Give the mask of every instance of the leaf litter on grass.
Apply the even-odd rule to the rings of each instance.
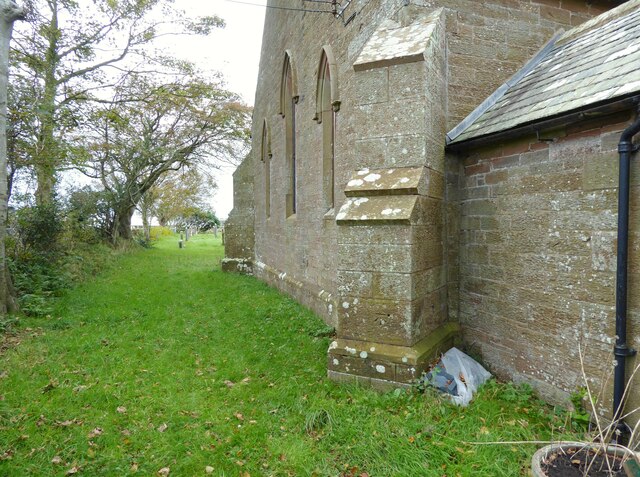
[[[475,446],[462,443],[472,434],[479,440],[538,440],[566,434],[565,421],[525,389],[493,382],[483,387],[468,409],[455,408],[436,395],[407,392],[380,394],[360,387],[335,385],[326,378],[325,361],[331,333],[323,322],[309,311],[254,278],[223,274],[219,271],[220,243],[208,236],[195,236],[186,250],[178,251],[171,237],[152,248],[116,258],[117,265],[62,296],[54,313],[71,326],[23,338],[21,344],[0,355],[0,369],[11,371],[0,380],[0,475],[27,475],[33,469],[78,468],[81,475],[121,475],[129,471],[151,476],[165,470],[173,475],[200,475],[212,467],[216,475],[308,475],[313,468],[318,476],[337,475],[466,475],[470,468],[478,475],[519,475],[534,447]],[[30,318],[20,325],[36,329],[42,321]]]

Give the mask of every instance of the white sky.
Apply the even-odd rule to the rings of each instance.
[[[195,63],[201,70],[221,72],[225,80],[227,89],[241,95],[246,103],[253,106],[257,79],[265,11],[265,7],[228,2],[227,0],[178,0],[177,5],[185,10],[189,16],[217,15],[225,20],[227,27],[215,31],[207,37],[172,38],[171,44],[166,46],[175,56],[187,59]],[[233,205],[232,174],[235,168],[226,166],[216,173],[218,188],[212,200],[212,205],[218,217],[226,219]],[[245,0],[251,3],[265,5],[267,0]]]

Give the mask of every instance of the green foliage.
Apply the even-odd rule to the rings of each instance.
[[[152,242],[157,242],[162,238],[172,236],[174,232],[170,228],[166,227],[158,226],[151,226],[150,229],[150,238]]]
[[[64,227],[61,206],[55,201],[49,204],[22,208],[16,212],[13,223],[16,237],[14,254],[25,260],[35,260],[56,261],[61,253],[59,241]]]
[[[0,335],[10,332],[14,326],[18,323],[18,319],[14,316],[9,315],[7,316],[0,316]]]
[[[152,241],[146,237],[143,230],[134,230],[132,235],[134,243],[136,244],[143,248],[147,249],[152,248]]]
[[[69,286],[69,279],[60,269],[60,260],[48,262],[40,257],[23,258],[21,259],[8,261],[16,289],[18,293],[18,298],[21,309],[25,314],[36,316],[43,316],[51,313],[52,309],[50,298],[59,295],[61,291]]]
[[[308,334],[313,337],[316,338],[332,337],[335,336],[336,331],[334,327],[322,323],[315,329],[310,330]]]
[[[23,207],[12,214],[10,224],[11,233],[6,242],[7,260],[21,309],[25,314],[33,316],[45,316],[52,313],[55,299],[74,282],[87,276],[93,275],[104,266],[110,249],[101,242],[100,229],[96,224],[96,204],[93,199],[101,195],[84,189],[72,193],[65,208],[61,206],[57,201],[46,205]]]
[[[307,433],[312,434],[325,430],[330,432],[333,424],[333,420],[329,412],[324,409],[312,411],[306,415],[305,422],[305,429]]]
[[[212,210],[194,209],[187,215],[176,220],[176,224],[179,228],[194,227],[200,231],[207,231],[213,229],[214,226],[220,226],[220,221]]]
[[[571,417],[572,421],[577,427],[585,430],[588,429],[591,421],[591,417],[585,406],[585,399],[587,395],[587,392],[586,388],[582,388],[571,394],[570,399],[574,410],[571,413]]]
[[[18,299],[21,309],[27,314],[38,316],[42,316],[51,312],[51,306],[48,300],[68,286],[68,281],[66,276],[60,272],[60,265],[64,255],[60,241],[64,228],[61,208],[56,201],[50,204],[23,208],[17,211],[12,218],[12,224],[13,235],[7,242],[7,262],[13,278],[14,285],[18,293]]]
[[[70,191],[67,201],[66,213],[67,223],[67,229],[73,241],[85,243],[97,243],[101,240],[109,238],[112,228],[114,219],[114,215],[108,195],[105,191],[95,190],[88,186]]]

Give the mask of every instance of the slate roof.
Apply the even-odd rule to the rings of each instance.
[[[452,144],[507,130],[543,119],[564,114],[588,106],[617,99],[640,92],[640,0],[631,0],[554,39],[529,63],[462,122],[447,134],[447,143]]]

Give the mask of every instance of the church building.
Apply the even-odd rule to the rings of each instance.
[[[268,0],[253,123],[251,152],[234,174],[234,208],[227,223],[225,270],[249,273],[294,297],[337,329],[327,354],[328,377],[341,382],[356,382],[383,389],[408,384],[420,376],[438,354],[456,344],[473,351],[495,375],[533,385],[545,398],[562,403],[587,380],[613,388],[613,360],[624,385],[637,361],[632,350],[640,348],[640,159],[635,146],[640,140],[640,1],[590,0]],[[636,378],[629,405],[640,407],[640,378]]]

